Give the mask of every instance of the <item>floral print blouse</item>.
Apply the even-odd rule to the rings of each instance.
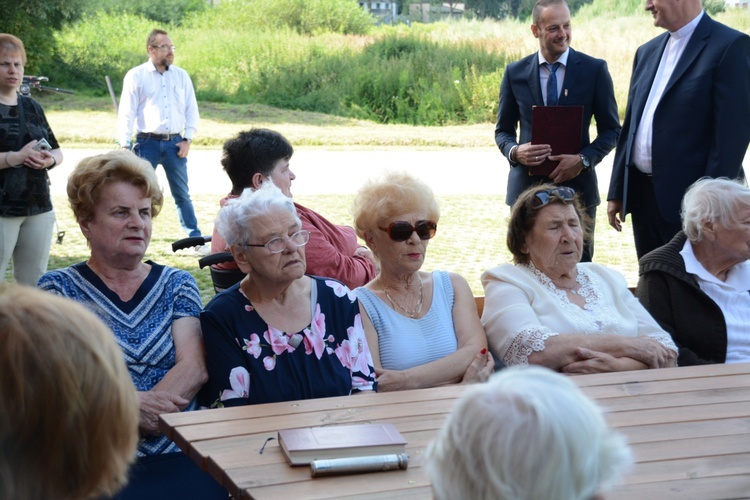
[[[257,312],[242,291],[238,284],[214,297],[201,314],[201,323],[206,351],[209,380],[199,395],[200,404],[205,407],[233,406],[347,395],[355,391],[375,389],[375,376],[372,359],[367,343],[356,297],[346,286],[332,279],[310,277],[313,281],[311,285],[312,322],[300,332],[283,332],[266,323]]]

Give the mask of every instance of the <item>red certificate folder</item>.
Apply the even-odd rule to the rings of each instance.
[[[581,149],[581,145],[583,126],[583,106],[533,106],[532,111],[532,125],[531,144],[549,144],[552,149],[552,155],[565,154],[577,154]],[[529,167],[529,175],[542,176],[549,176],[557,166],[559,162],[546,159],[541,165]]]

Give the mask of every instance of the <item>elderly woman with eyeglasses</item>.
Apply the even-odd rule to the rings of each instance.
[[[528,188],[513,205],[508,227],[507,244],[516,265],[505,264],[484,272],[482,278],[486,298],[482,319],[492,352],[508,365],[540,364],[566,373],[588,373],[631,370],[674,366],[678,350],[670,337],[649,314],[628,289],[624,277],[615,271],[594,263],[580,263],[586,224],[585,213],[573,189],[546,184]]]
[[[379,391],[386,391],[430,387],[446,384],[487,380],[495,365],[487,350],[486,336],[479,320],[474,299],[466,280],[457,274],[441,271],[421,272],[429,240],[436,235],[439,212],[436,200],[428,186],[406,174],[391,174],[381,181],[371,182],[360,190],[355,202],[355,226],[358,236],[364,240],[379,262],[381,270],[372,282],[355,290],[360,302],[363,320],[375,364]]]
[[[374,370],[356,297],[346,286],[334,279],[306,276],[305,246],[309,239],[309,232],[303,229],[293,201],[271,182],[266,182],[256,190],[247,189],[237,198],[229,199],[217,216],[216,227],[227,243],[239,267],[246,275],[240,282],[214,297],[201,314],[209,379],[199,396],[202,406],[223,407],[347,395],[353,392],[374,389]]]

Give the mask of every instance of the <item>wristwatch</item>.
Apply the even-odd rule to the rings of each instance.
[[[192,139],[187,138],[183,138],[182,141],[188,142],[190,144],[192,143]]]
[[[583,166],[583,172],[587,172],[591,170],[591,164],[589,160],[585,155],[581,154],[578,155],[580,156]]]

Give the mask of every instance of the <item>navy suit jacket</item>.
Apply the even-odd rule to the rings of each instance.
[[[569,52],[562,92],[557,105],[583,105],[583,127],[580,152],[590,160],[592,167],[599,163],[615,146],[621,129],[611,76],[608,71],[606,62],[576,51],[571,48]],[[512,146],[529,142],[531,138],[532,105],[544,106],[539,76],[538,53],[535,53],[508,65],[501,84],[495,140],[506,159]],[[542,176],[529,176],[527,166],[511,163],[506,201],[510,206],[529,185],[552,181]],[[593,168],[562,184],[574,188],[586,207],[599,205],[600,199],[596,174]],[[589,131],[592,116],[596,118],[597,138],[590,142]],[[517,127],[520,121],[520,140],[517,141]]]
[[[654,113],[652,147],[653,184],[660,213],[667,222],[679,223],[681,202],[686,189],[702,176],[735,178],[743,175],[742,162],[750,141],[750,37],[713,20],[704,13],[675,68]],[[623,200],[623,214],[629,213],[628,203],[637,202],[638,193],[628,192],[628,179],[635,134],[669,36],[666,32],[637,49],[634,61],[625,119],[615,155],[608,200]]]

